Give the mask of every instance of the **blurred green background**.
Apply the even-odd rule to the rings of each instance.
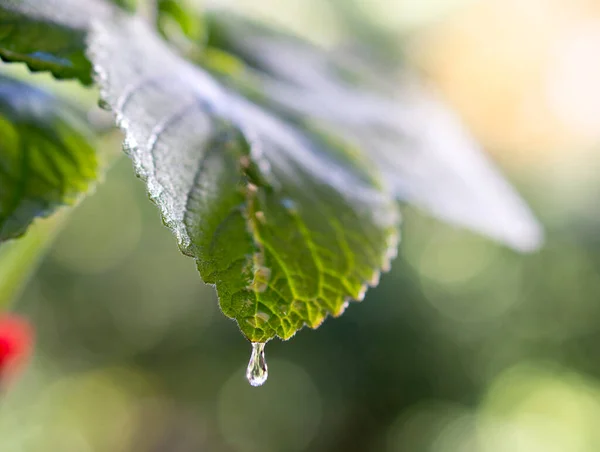
[[[377,289],[371,290],[363,303],[354,303],[340,319],[329,319],[318,331],[304,330],[289,342],[272,341],[266,349],[271,377],[263,388],[251,388],[243,376],[251,349],[233,323],[220,314],[213,289],[203,285],[192,261],[181,254],[126,158],[117,160],[102,185],[75,210],[15,307],[34,321],[39,339],[35,358],[20,382],[0,402],[1,452],[256,452],[260,451],[503,452],[596,452],[600,450],[600,217],[597,200],[600,192],[600,2],[589,0],[355,0],[365,19],[401,43],[406,63],[421,71],[461,116],[523,194],[547,228],[547,245],[537,254],[521,256],[474,235],[445,226],[409,208],[406,212],[400,255]],[[328,46],[345,37],[332,0],[230,0],[227,4],[292,29]],[[103,145],[114,152],[120,137],[109,136]],[[58,91],[71,94],[70,85],[61,84]]]

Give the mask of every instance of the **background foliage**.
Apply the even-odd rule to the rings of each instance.
[[[600,362],[595,356],[600,333],[600,255],[597,178],[600,92],[597,83],[600,68],[589,55],[600,52],[600,7],[593,1],[465,1],[451,10],[434,2],[378,0],[364,13],[403,42],[410,64],[419,66],[435,81],[486,146],[506,168],[548,228],[548,244],[540,253],[524,257],[464,232],[458,232],[411,211],[405,216],[404,242],[392,271],[366,299],[316,332],[303,331],[290,343],[273,342],[267,347],[271,376],[264,389],[251,389],[243,377],[250,347],[218,310],[213,290],[202,284],[190,260],[180,255],[127,161],[122,159],[106,176],[106,182],[77,209],[17,307],[36,321],[40,346],[33,366],[0,407],[0,433],[5,451],[149,451],[372,451],[596,452],[600,445],[596,422],[600,413]],[[289,0],[287,8],[275,8],[280,2],[251,2],[261,13],[325,43],[342,33],[324,1]],[[112,149],[120,138],[110,136],[104,144]]]

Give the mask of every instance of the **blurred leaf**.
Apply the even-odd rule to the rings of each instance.
[[[99,0],[1,0],[0,5],[0,59],[9,62],[24,62],[33,71],[49,71],[59,79],[77,78],[84,84],[92,84],[91,64],[86,56],[86,36],[90,19],[105,16],[109,10],[108,5]]]
[[[86,192],[97,176],[97,161],[92,134],[87,125],[67,104],[36,88],[0,75],[0,176],[0,242],[21,235],[35,218],[47,216],[60,206],[74,203],[82,193]]]
[[[373,6],[360,0],[329,0],[328,4],[333,10],[338,22],[341,26],[350,42],[351,46],[361,53],[361,57],[371,59],[376,58],[378,62],[401,64],[403,57],[400,47],[398,36],[391,36],[389,32],[383,29],[380,24],[373,20],[369,10],[374,8]]]
[[[218,68],[225,80],[241,86],[248,92],[262,93],[252,97],[300,122],[349,138],[356,145],[369,152],[400,200],[415,204],[443,220],[475,230],[523,251],[528,251],[540,246],[543,234],[539,225],[525,204],[484,155],[454,114],[412,75],[404,71],[399,78],[379,76],[375,73],[394,74],[392,70],[366,66],[352,55],[326,51],[297,38],[235,15],[214,11],[206,15],[209,48],[230,54],[237,62],[236,71],[226,70],[213,59],[214,51],[205,52],[199,63]],[[240,74],[239,61],[246,65],[245,72]]]
[[[181,0],[158,0],[157,4],[158,8],[158,29],[166,38],[173,38],[172,24],[175,24],[187,39],[197,42],[201,41],[204,36],[204,24],[201,16],[196,9],[189,1]]]
[[[123,18],[96,28],[91,36],[91,50],[105,101],[113,108],[126,134],[126,146],[138,173],[146,182],[151,197],[161,210],[165,223],[175,232],[182,250],[197,259],[200,272],[206,283],[216,284],[223,312],[237,321],[243,333],[252,341],[266,341],[276,336],[287,339],[305,324],[317,328],[328,314],[341,315],[349,299],[362,299],[368,283],[377,284],[380,270],[388,268],[397,246],[398,211],[394,199],[379,185],[377,173],[366,160],[346,146],[280,119],[221,86],[205,72],[182,60],[139,20]]]

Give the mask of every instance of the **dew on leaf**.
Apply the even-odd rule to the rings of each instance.
[[[249,383],[254,387],[262,386],[266,381],[268,377],[268,367],[266,362],[264,349],[266,344],[264,343],[256,342],[252,344],[252,352],[246,373],[246,377]]]
[[[372,277],[369,281],[369,285],[372,287],[375,287],[379,285],[381,274],[380,272],[375,272]]]
[[[363,285],[360,290],[356,298],[356,300],[360,302],[364,300],[365,297],[368,290],[368,285]]]
[[[339,310],[336,314],[337,318],[338,317],[342,315],[343,315],[347,308],[349,307],[350,303],[350,302],[348,301],[344,302],[342,306],[341,306]]]

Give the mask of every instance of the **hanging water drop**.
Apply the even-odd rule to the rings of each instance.
[[[252,354],[247,368],[246,375],[248,382],[255,387],[262,386],[266,381],[268,377],[268,367],[266,362],[264,349],[266,344],[264,343],[256,342],[252,344]]]

